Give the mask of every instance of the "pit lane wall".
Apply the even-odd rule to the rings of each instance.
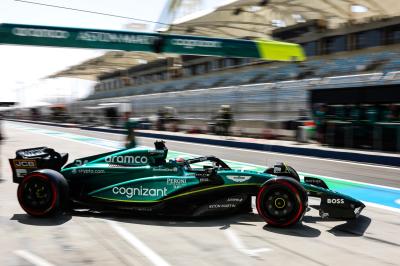
[[[341,160],[354,162],[384,165],[396,167],[400,167],[400,158],[399,154],[386,154],[382,153],[378,154],[369,153],[355,150],[337,149],[333,150],[322,147],[312,147],[308,146],[300,147],[289,145],[270,144],[259,142],[247,138],[243,139],[237,138],[234,140],[225,139],[221,137],[217,138],[206,137],[208,135],[192,136],[182,133],[165,132],[159,131],[137,130],[136,135],[140,137],[178,141],[201,144],[229,147],[279,153],[303,156],[307,156],[321,158]],[[94,127],[82,126],[75,124],[66,124],[26,120],[8,119],[6,120],[32,124],[36,124],[60,127],[77,127],[83,130],[120,134],[125,135],[127,130],[105,127]]]

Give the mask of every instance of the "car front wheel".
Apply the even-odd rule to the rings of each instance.
[[[259,214],[269,225],[279,227],[287,227],[297,223],[301,220],[307,208],[308,202],[307,194],[305,190],[299,182],[290,177],[279,177],[268,180],[260,189],[256,199],[257,210]]]

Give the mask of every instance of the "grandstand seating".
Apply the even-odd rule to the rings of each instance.
[[[377,52],[366,52],[357,54],[350,56],[336,56],[336,58],[312,58],[306,62],[298,63],[277,63],[258,65],[236,69],[229,69],[206,74],[188,77],[181,79],[156,82],[104,91],[99,91],[89,96],[88,99],[99,99],[103,98],[156,93],[197,89],[260,83],[278,82],[288,80],[306,79],[315,77],[322,78],[319,85],[329,87],[348,84],[352,84],[357,87],[360,82],[376,83],[383,82],[395,82],[400,76],[400,74],[386,76],[390,72],[400,70],[400,51],[393,50],[389,51],[382,50]],[[366,75],[353,76],[358,73],[369,73]]]
[[[349,75],[343,76],[337,76],[324,78],[320,83],[322,85],[333,85],[336,87],[341,84],[352,84],[355,86],[359,86],[360,81],[366,85],[373,85],[370,83],[375,83],[375,82],[380,80],[382,76],[382,73],[372,73],[370,74]]]

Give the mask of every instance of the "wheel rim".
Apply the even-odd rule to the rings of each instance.
[[[293,197],[287,189],[277,188],[272,190],[271,190],[269,194],[264,197],[263,204],[267,216],[272,217],[276,219],[283,219],[291,216],[294,210],[295,206],[295,202]]]
[[[281,227],[290,225],[294,223],[299,220],[304,209],[299,193],[295,187],[287,181],[283,180],[279,180],[269,185],[263,187],[259,192],[257,199],[257,209],[259,213],[264,219],[267,223],[272,225]]]
[[[57,197],[56,190],[54,183],[50,182],[47,176],[41,175],[33,175],[26,178],[21,185],[18,190],[18,198],[22,208],[30,214],[35,215],[44,215],[51,211],[55,207]]]

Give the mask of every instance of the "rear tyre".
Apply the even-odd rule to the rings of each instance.
[[[287,227],[295,224],[301,220],[307,208],[308,200],[307,193],[300,183],[291,177],[278,177],[267,181],[260,189],[257,196],[256,201],[257,210],[259,214],[269,225],[279,227]]]
[[[32,216],[39,217],[46,217],[60,213],[67,207],[68,201],[68,184],[64,177],[59,172],[48,169],[44,169],[42,170],[34,171],[25,176],[21,183],[19,184],[17,194],[20,205],[24,210],[27,213]]]

